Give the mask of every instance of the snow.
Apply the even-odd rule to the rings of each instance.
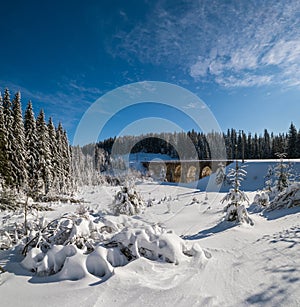
[[[128,262],[118,248],[98,246],[92,253],[88,254],[72,245],[62,246],[56,245],[44,255],[39,248],[30,249],[25,259],[18,248],[0,251],[0,264],[7,272],[0,274],[0,286],[1,306],[162,306],[300,306],[300,207],[286,208],[269,212],[248,210],[254,226],[247,224],[235,224],[225,221],[222,200],[230,187],[224,188],[224,192],[205,192],[205,188],[199,190],[190,188],[144,181],[137,184],[136,189],[145,201],[152,200],[152,206],[146,208],[143,213],[133,217],[105,215],[101,220],[100,215],[109,212],[109,207],[120,188],[104,186],[83,188],[78,196],[87,202],[83,204],[92,212],[97,229],[108,227],[114,230],[112,234],[106,234],[107,238],[115,236],[115,241],[120,241],[136,253],[136,259]],[[247,170],[248,174],[241,186],[252,204],[257,192],[263,185],[262,177],[267,173],[267,166],[277,161],[249,162]],[[64,214],[81,210],[79,204],[51,203],[52,212],[39,212],[39,216],[49,220],[57,218]],[[22,212],[11,213],[5,211],[0,213],[0,224],[2,228],[10,222],[22,222],[23,217]],[[162,254],[173,262],[166,262],[164,257],[145,257],[138,252],[141,246]],[[83,221],[77,228],[77,235],[87,236],[91,230]],[[49,270],[59,272],[49,276],[43,276],[42,272]],[[41,274],[35,274],[30,270],[38,267]],[[296,192],[293,197],[298,200],[300,194]],[[294,163],[298,170],[300,163]],[[205,185],[202,179],[198,185]]]
[[[270,166],[275,167],[280,160],[278,158],[273,160],[245,160],[243,164],[242,161],[238,161],[246,166],[247,176],[241,184],[241,190],[250,191],[255,191],[261,189],[265,186],[265,177],[267,173]],[[207,188],[211,191],[217,191],[226,192],[230,189],[230,184],[224,185],[220,187],[214,184],[216,179],[216,172],[210,176],[202,179],[198,182],[197,187],[198,188],[203,191],[207,190]],[[287,159],[282,161],[287,164],[292,163],[294,171],[296,175],[300,175],[300,159]],[[230,168],[234,168],[234,162],[226,167],[226,174]],[[183,185],[193,187],[196,185],[194,183]]]

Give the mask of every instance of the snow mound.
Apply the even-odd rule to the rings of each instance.
[[[186,246],[184,241],[171,230],[168,231],[156,225],[150,225],[144,226],[138,226],[134,228],[126,228],[114,236],[112,238],[109,246],[118,247],[126,256],[130,260],[142,257],[152,260],[158,260],[177,264],[188,256],[193,255]]]
[[[185,261],[191,256],[203,260],[209,258],[197,243],[191,247],[187,246],[185,241],[175,234],[172,230],[168,230],[158,224],[151,224],[126,216],[100,216],[90,215],[85,211],[85,217],[74,214],[70,217],[65,215],[61,218],[49,223],[51,227],[39,235],[36,241],[31,239],[31,244],[27,244],[23,252],[27,253],[21,264],[24,268],[40,277],[52,276],[52,280],[79,280],[92,275],[101,279],[106,279],[113,275],[115,267],[126,265],[130,262],[142,257],[155,261],[173,263],[177,265]],[[55,225],[55,231],[51,228]]]

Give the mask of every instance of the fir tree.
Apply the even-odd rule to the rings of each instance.
[[[56,135],[56,131],[51,117],[50,116],[48,123],[47,128],[48,126],[49,144],[49,149],[51,153],[51,174],[52,180],[51,191],[54,193],[58,193],[60,192],[59,187],[60,173],[61,171],[59,167],[59,161],[61,157],[59,156],[57,142]]]
[[[52,180],[52,171],[51,158],[51,154],[49,146],[49,137],[47,125],[46,126],[44,112],[45,111],[41,110],[36,120],[37,133],[38,155],[38,166],[39,190],[42,194],[46,194],[50,191]]]
[[[9,180],[8,179],[10,176],[9,159],[8,161],[7,148],[8,144],[7,135],[4,122],[3,106],[3,102],[1,94],[0,95],[0,177],[2,188],[5,188],[6,184]]]
[[[60,192],[64,193],[68,190],[69,190],[71,179],[71,155],[67,137],[65,131],[64,131],[61,123],[60,122],[56,130],[57,150],[58,150],[59,160],[58,166],[59,170],[60,178],[59,177]]]
[[[35,198],[38,190],[38,180],[39,182],[38,173],[39,154],[38,149],[38,141],[37,137],[36,124],[31,101],[29,101],[25,112],[24,126],[25,130],[25,140],[26,154],[27,152],[26,159],[27,164],[28,184],[27,191],[29,196]]]
[[[17,92],[14,98],[12,108],[12,115],[13,119],[12,126],[13,136],[11,144],[12,151],[11,153],[12,161],[11,159],[12,169],[13,173],[12,174],[14,181],[14,186],[18,189],[16,190],[24,189],[27,181],[26,155],[25,138],[24,127],[21,106],[21,96],[20,92]]]
[[[278,164],[274,169],[276,178],[276,187],[279,192],[283,191],[286,187],[288,187],[290,174],[289,169],[289,165],[285,163],[284,163],[283,159],[285,158],[287,154],[285,153],[276,153],[276,155],[280,160]]]
[[[218,185],[225,184],[227,178],[226,177],[225,171],[225,167],[223,163],[219,163],[218,168],[216,174],[216,184]]]
[[[287,156],[290,158],[297,158],[298,154],[296,145],[297,143],[297,130],[294,124],[292,123],[291,123],[288,134],[287,145]]]
[[[68,139],[67,134],[65,129],[63,132],[63,151],[64,165],[65,183],[65,189],[64,193],[65,193],[70,190],[71,178],[71,148],[70,148]]]
[[[297,158],[299,158],[300,156],[300,129],[297,134],[296,149],[297,154]]]
[[[10,98],[10,93],[8,89],[6,88],[4,92],[3,103],[3,112],[4,134],[4,143],[6,155],[6,161],[5,172],[4,176],[5,184],[8,188],[13,186],[12,165],[11,163],[12,159],[12,144],[14,136],[12,129],[12,122],[13,122],[11,106],[12,106]]]
[[[231,189],[221,201],[222,203],[226,201],[229,202],[224,208],[224,212],[226,212],[225,220],[230,221],[245,222],[249,223],[253,226],[253,222],[249,216],[245,207],[242,203],[245,202],[249,202],[247,195],[242,191],[240,189],[241,181],[243,180],[247,173],[244,168],[244,166],[240,166],[236,159],[236,165],[235,169],[230,169],[228,176],[232,183],[233,188]],[[237,152],[237,145],[236,150]]]

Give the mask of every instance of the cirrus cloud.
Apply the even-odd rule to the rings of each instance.
[[[237,0],[227,1],[182,1],[160,0],[148,15],[145,22],[137,25],[128,32],[117,32],[115,38],[115,48],[112,52],[115,56],[119,56],[129,59],[137,59],[142,63],[149,63],[178,68],[196,81],[213,81],[225,87],[246,87],[270,84],[284,84],[288,86],[298,86],[300,77],[300,2],[296,0],[277,1],[273,0],[268,1],[252,0],[246,2]]]

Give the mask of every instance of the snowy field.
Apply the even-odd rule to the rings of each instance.
[[[174,231],[167,234],[170,241],[182,240],[187,249],[194,252],[192,256],[175,253],[176,261],[149,260],[144,257],[139,257],[123,266],[101,266],[106,270],[102,277],[96,275],[97,268],[91,268],[93,262],[82,255],[69,257],[68,266],[53,276],[37,276],[20,264],[23,258],[19,250],[0,250],[0,265],[7,271],[0,274],[0,288],[1,306],[182,306],[300,306],[300,207],[274,211],[265,214],[249,209],[250,216],[254,222],[254,226],[243,224],[239,225],[224,221],[223,204],[219,203],[226,193],[207,192],[203,190],[167,185],[158,185],[152,182],[141,182],[136,184],[136,188],[146,202],[151,201],[152,205],[136,216],[132,217],[108,218],[111,222],[121,222],[133,227],[155,223],[165,229]],[[87,187],[81,190],[78,197],[85,199],[85,206],[92,210],[94,218],[107,211],[119,187]],[[80,204],[64,204],[54,203],[50,205],[55,211],[39,212],[39,219],[43,216],[49,221],[70,212],[78,212]],[[249,168],[249,175],[244,187],[251,203],[256,193],[252,187],[265,170],[261,163],[253,163]],[[0,225],[4,227],[5,223],[23,220],[23,212],[14,213],[0,212]]]

